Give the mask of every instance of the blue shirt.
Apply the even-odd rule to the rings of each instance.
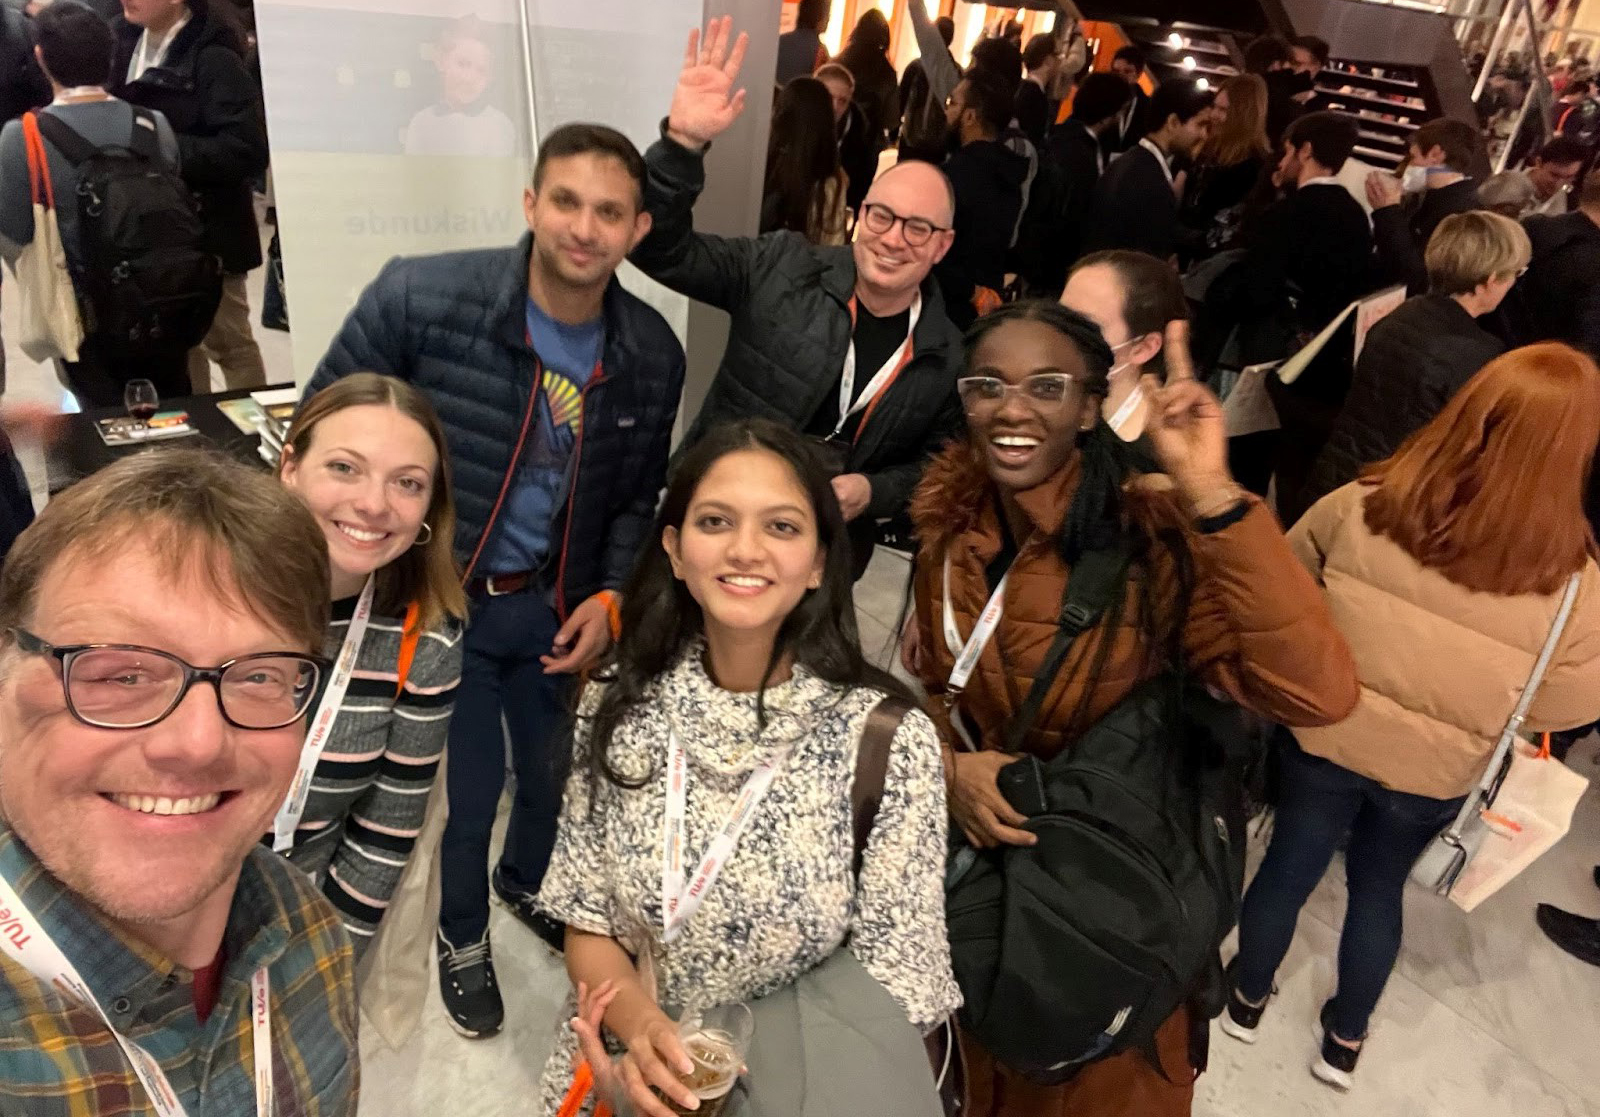
[[[530,297],[525,308],[528,339],[543,368],[542,384],[535,387],[537,394],[535,424],[529,432],[516,478],[498,517],[479,572],[486,574],[516,573],[540,568],[552,551],[551,527],[566,498],[573,455],[582,421],[582,392],[596,370],[603,347],[604,323],[602,316],[576,326],[558,322],[543,312]]]

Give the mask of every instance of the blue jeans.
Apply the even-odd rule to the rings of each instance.
[[[1369,1019],[1391,974],[1403,936],[1403,890],[1412,866],[1431,840],[1456,814],[1464,799],[1442,800],[1390,790],[1377,782],[1327,760],[1303,752],[1287,733],[1280,735],[1281,783],[1272,839],[1265,858],[1245,897],[1240,922],[1240,949],[1233,980],[1241,997],[1257,1003],[1269,995],[1275,974],[1293,939],[1298,913],[1325,872],[1343,836],[1350,834],[1346,855],[1348,902],[1338,955],[1338,992],[1331,1004],[1333,1030],[1339,1037],[1353,1041],[1365,1038]]]
[[[481,939],[488,929],[488,862],[492,830],[505,781],[506,752],[502,718],[509,733],[516,788],[499,866],[509,885],[519,891],[537,893],[551,858],[563,791],[558,775],[567,765],[555,752],[569,739],[565,731],[571,716],[572,675],[546,675],[538,657],[549,654],[560,622],[537,590],[499,597],[473,597],[463,647],[463,666],[448,735],[447,775],[449,816],[441,843],[441,932],[454,947],[466,946]]]

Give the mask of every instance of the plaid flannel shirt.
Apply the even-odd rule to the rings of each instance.
[[[275,1117],[355,1117],[359,1080],[355,986],[351,944],[330,904],[299,871],[264,847],[255,847],[243,865],[224,937],[226,960],[216,1007],[203,1025],[195,1015],[191,972],[122,934],[45,870],[10,828],[0,822],[0,871],[86,981],[115,1026],[159,1062],[189,1117],[253,1117],[255,1110],[250,977],[265,964],[270,978]],[[41,983],[6,955],[0,953],[0,1116],[17,1117],[150,1117],[156,1112],[116,1040],[92,1008],[81,1006]]]

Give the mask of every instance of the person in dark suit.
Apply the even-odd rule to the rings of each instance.
[[[1268,207],[1247,231],[1246,257],[1216,283],[1206,311],[1237,323],[1241,366],[1286,358],[1373,284],[1372,235],[1363,209],[1335,177],[1354,148],[1359,130],[1355,118],[1331,111],[1303,115],[1288,127],[1276,180],[1290,188],[1285,197]],[[1244,486],[1265,495],[1271,475],[1277,473],[1280,508],[1299,491],[1338,414],[1350,381],[1349,346],[1331,342],[1291,386],[1268,377],[1283,430],[1230,440],[1230,466]]]
[[[1071,117],[1051,131],[1040,154],[1040,167],[1029,196],[1028,208],[1015,251],[1015,270],[1024,277],[1032,293],[1053,298],[1060,294],[1070,267],[1080,256],[1086,235],[1092,194],[1107,164],[1100,140],[1114,126],[1132,94],[1126,82],[1108,72],[1091,73],[1075,92]]]
[[[1192,158],[1209,135],[1211,95],[1189,79],[1172,79],[1159,86],[1150,101],[1150,117],[1155,126],[1129,151],[1112,161],[1097,184],[1092,197],[1084,252],[1119,248],[1141,251],[1165,260],[1175,255],[1179,236],[1178,203],[1172,166],[1175,157]]]
[[[1055,121],[1058,103],[1050,94],[1061,67],[1055,35],[1042,33],[1030,39],[1023,53],[1023,65],[1026,75],[1017,90],[1013,112],[1017,125],[1037,149],[1043,148],[1047,131]]]
[[[954,245],[933,270],[944,296],[947,312],[955,325],[964,330],[978,316],[974,299],[981,287],[997,294],[1004,285],[1007,255],[1017,229],[1028,168],[1027,160],[1009,150],[1000,138],[1010,121],[1014,95],[1001,78],[974,68],[952,93],[947,112],[948,126],[961,145],[943,164],[954,194]]]
[[[1413,133],[1408,144],[1408,160],[1400,178],[1380,171],[1367,176],[1366,191],[1372,210],[1372,223],[1382,272],[1389,281],[1406,284],[1409,294],[1419,294],[1428,289],[1424,250],[1435,229],[1446,216],[1479,208],[1477,182],[1470,177],[1475,166],[1485,161],[1482,135],[1473,124],[1441,117],[1424,124]]]
[[[1146,59],[1142,49],[1131,44],[1120,49],[1114,55],[1110,71],[1125,82],[1131,91],[1131,100],[1124,108],[1115,128],[1106,132],[1102,138],[1103,149],[1108,157],[1131,148],[1148,132],[1152,124],[1150,98],[1139,83],[1146,70]]]

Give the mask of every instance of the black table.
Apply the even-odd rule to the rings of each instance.
[[[118,407],[99,408],[68,416],[64,435],[46,455],[48,488],[52,495],[120,458],[151,449],[206,446],[219,449],[246,463],[267,469],[267,462],[259,455],[260,437],[255,433],[244,434],[217,406],[217,402],[249,397],[252,392],[294,387],[293,383],[280,383],[263,388],[234,390],[220,393],[161,400],[161,411],[185,410],[198,434],[152,442],[113,447],[106,444],[99,436],[95,420],[126,416],[126,410]]]

